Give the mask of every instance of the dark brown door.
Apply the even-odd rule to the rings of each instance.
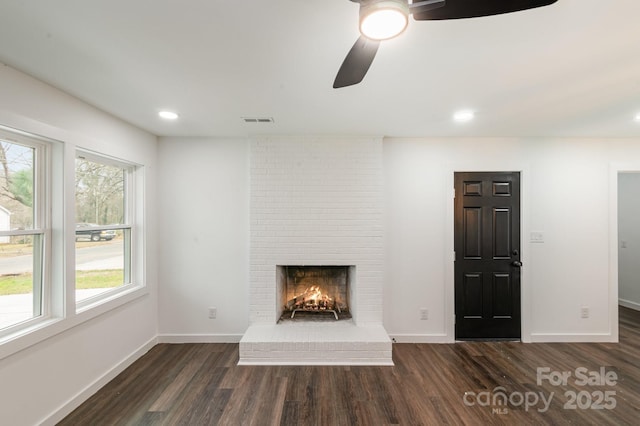
[[[455,311],[456,317],[455,332],[457,340],[490,339],[519,339],[521,335],[521,316],[520,283],[521,279],[520,246],[520,174],[516,172],[455,172],[455,221],[454,238],[455,260]]]

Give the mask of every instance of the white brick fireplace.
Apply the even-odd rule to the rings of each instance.
[[[391,365],[391,342],[382,325],[383,268],[382,143],[379,139],[265,139],[252,141],[250,175],[250,326],[240,342],[240,364],[360,364]],[[285,265],[312,266],[332,266],[349,265],[355,272],[351,290],[350,308],[352,319],[347,321],[278,323],[282,308],[277,289],[277,267]]]

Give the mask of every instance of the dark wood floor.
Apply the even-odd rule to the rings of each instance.
[[[301,425],[385,425],[498,424],[521,425],[529,424],[640,425],[640,312],[620,308],[620,344],[524,344],[513,342],[486,342],[443,344],[395,344],[393,349],[394,367],[262,366],[237,366],[238,344],[159,344],[63,420],[61,425]],[[616,385],[582,384],[575,369],[585,367],[590,377],[602,369],[618,376]],[[566,385],[554,385],[545,379],[541,385],[536,384],[538,367],[548,367],[550,372],[572,372]],[[500,395],[508,397],[507,405],[501,405]],[[540,400],[534,405],[536,395],[540,398],[541,393],[548,405]],[[527,397],[532,405],[527,409],[522,402]],[[572,393],[577,397],[572,405]]]

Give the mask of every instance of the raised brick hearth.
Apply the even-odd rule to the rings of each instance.
[[[250,327],[240,343],[240,364],[250,365],[255,364],[312,365],[391,365],[392,350],[388,335],[381,325],[358,326],[350,322],[324,322],[294,323],[270,325],[266,324],[255,324]]]

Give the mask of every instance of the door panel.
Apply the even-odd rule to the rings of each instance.
[[[511,259],[512,250],[511,249],[511,210],[506,208],[494,208],[493,211],[493,259]]]
[[[455,215],[454,246],[456,254],[455,265],[455,287],[456,339],[520,339],[520,333],[520,229],[520,176],[518,172],[465,172],[455,174]]]
[[[492,316],[494,319],[501,318],[507,319],[513,317],[513,307],[511,303],[512,299],[511,288],[511,279],[510,274],[500,273],[495,273],[493,279],[493,299],[494,303],[492,304],[493,310]]]
[[[464,303],[465,314],[467,318],[482,318],[483,314],[483,278],[481,273],[468,273],[464,275],[463,290]]]
[[[510,196],[511,194],[511,183],[509,182],[493,182],[493,195],[496,196]]]
[[[477,259],[481,257],[482,245],[481,208],[465,208],[464,213],[464,257],[467,259]]]
[[[464,182],[464,195],[467,196],[479,196],[482,194],[481,189],[482,182],[468,181]]]

